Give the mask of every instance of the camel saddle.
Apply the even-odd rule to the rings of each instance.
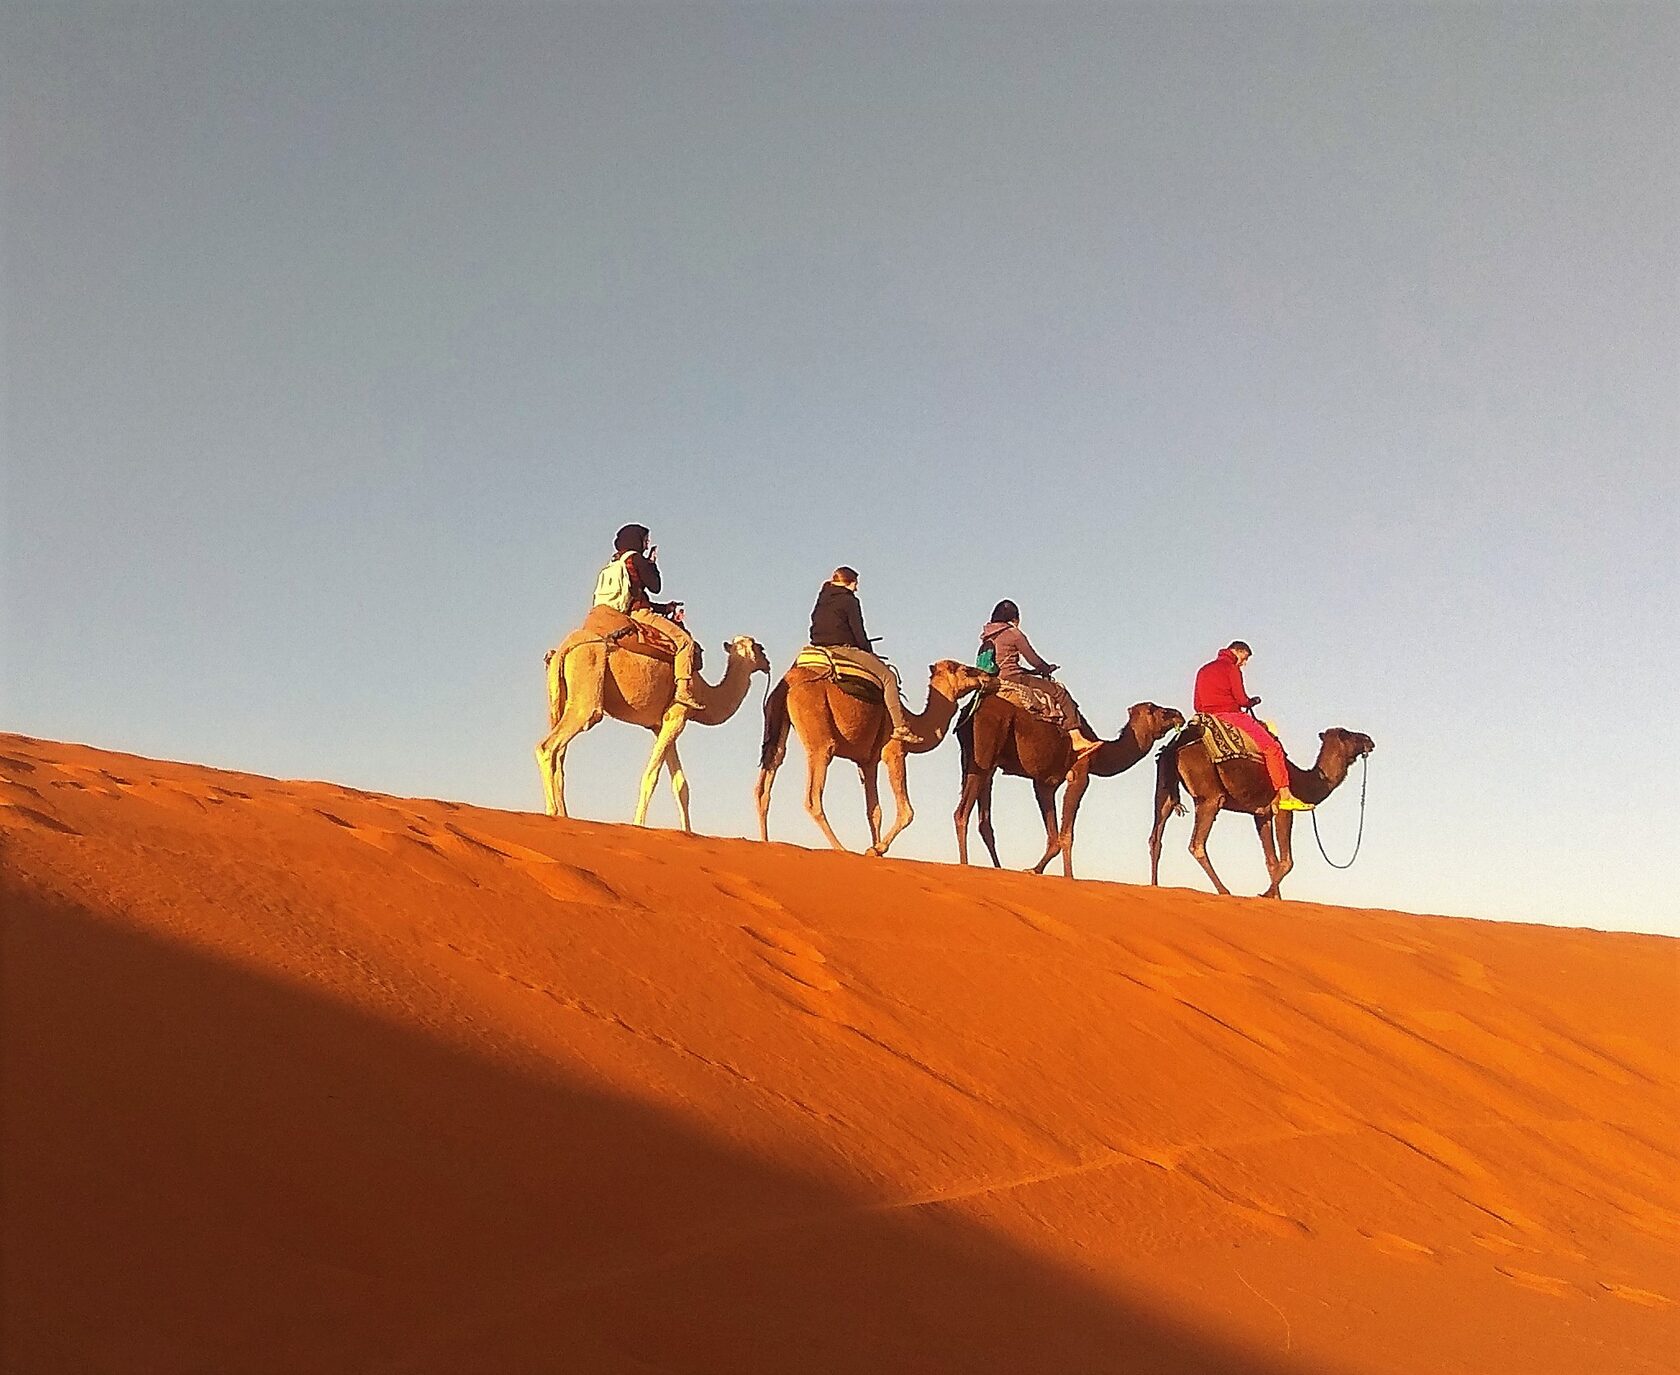
[[[864,670],[835,656],[825,647],[807,645],[798,655],[793,666],[797,668],[819,670],[844,693],[860,701],[876,705],[884,705],[884,696],[881,686],[874,677]]]
[[[592,609],[584,624],[545,658],[557,653],[564,654],[581,645],[592,642],[603,642],[610,652],[619,651],[634,653],[674,664],[677,648],[672,639],[657,628],[611,609],[598,606]],[[695,651],[696,671],[701,667],[701,648],[697,643]]]
[[[1202,740],[1210,761],[1216,765],[1236,759],[1258,760],[1262,758],[1258,747],[1248,735],[1239,728],[1217,717],[1204,713],[1197,713],[1187,725],[1184,733],[1200,728]]]
[[[1068,720],[1058,695],[1018,679],[1003,679],[998,682],[996,695],[1032,716],[1060,729],[1071,731],[1077,722]]]

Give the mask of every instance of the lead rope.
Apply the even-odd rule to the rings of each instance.
[[[1319,834],[1318,813],[1315,808],[1312,813],[1314,835],[1322,856],[1331,867],[1340,870],[1351,868],[1358,855],[1362,842],[1366,803],[1366,789],[1368,782],[1368,755],[1361,757],[1362,773],[1360,816],[1357,835],[1353,853],[1345,864],[1338,864],[1330,858],[1324,848]]]

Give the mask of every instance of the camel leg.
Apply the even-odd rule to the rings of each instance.
[[[1194,828],[1189,846],[1190,852],[1213,883],[1217,892],[1222,895],[1229,895],[1229,890],[1218,877],[1207,855],[1206,843],[1220,809],[1218,798],[1196,799]]]
[[[1287,811],[1277,812],[1269,831],[1276,834],[1275,851],[1269,841],[1268,829],[1262,829],[1262,842],[1265,849],[1272,882],[1264,896],[1281,899],[1281,882],[1293,869],[1292,846],[1292,831],[1294,814]]]
[[[1261,845],[1271,885],[1261,896],[1270,897],[1278,896],[1277,890],[1279,862],[1274,839],[1273,816],[1269,813],[1255,814],[1254,820]]]
[[[953,816],[956,832],[959,864],[968,865],[968,828],[971,815],[979,794],[982,776],[977,773],[967,773],[963,776],[958,805]]]
[[[1156,818],[1147,843],[1151,859],[1151,886],[1159,886],[1158,869],[1163,846],[1164,832],[1171,818],[1184,812],[1183,805],[1175,797],[1170,789],[1170,784],[1163,784],[1158,778],[1155,803]]]
[[[642,779],[634,821],[636,826],[645,826],[648,808],[671,745],[686,723],[687,713],[685,708],[673,705],[665,714],[656,733],[655,743]]]
[[[1064,876],[1070,878],[1074,877],[1072,860],[1074,830],[1079,809],[1090,782],[1089,769],[1079,769],[1069,778],[1062,806],[1061,831],[1061,850],[1063,862]]]
[[[886,766],[889,785],[895,798],[895,818],[891,827],[875,849],[878,855],[884,856],[894,840],[913,820],[914,814],[908,792],[906,755],[900,743],[892,742],[883,751],[881,756]]]
[[[678,753],[677,741],[674,736],[669,743],[666,753],[666,763],[682,829],[687,834],[693,833],[690,817],[690,791],[685,772]]]
[[[778,771],[785,758],[788,735],[790,726],[784,718],[774,749],[767,756],[771,762],[760,768],[755,785],[754,796],[759,822],[760,840],[768,842],[768,817],[773,786]]]
[[[758,816],[760,837],[761,841],[768,842],[768,816],[770,807],[771,793],[777,771],[776,766],[759,769],[754,790],[754,798]]]
[[[881,854],[881,831],[882,809],[880,800],[878,771],[879,759],[868,764],[860,764],[858,768],[864,796],[871,840],[870,846],[866,853],[876,856]]]
[[[1003,868],[996,844],[992,809],[993,793],[996,774],[988,771],[983,777],[979,794],[979,810],[978,829],[995,869]]]
[[[832,750],[818,743],[807,750],[808,771],[806,801],[806,810],[819,827],[834,849],[844,851],[845,847],[834,832],[826,817],[823,807],[823,795],[827,773],[833,757]]]
[[[1278,885],[1293,870],[1292,832],[1296,814],[1292,812],[1284,812],[1279,815],[1277,823],[1277,833],[1280,853],[1281,871]]]
[[[573,710],[569,704],[560,721],[536,747],[535,755],[544,786],[546,812],[550,817],[566,818],[568,814],[565,807],[563,770],[565,752],[573,739],[599,722],[604,714],[598,709],[593,712]]]
[[[1045,853],[1033,869],[1033,873],[1042,874],[1050,861],[1061,850],[1061,840],[1056,815],[1056,792],[1060,785],[1059,781],[1046,782],[1035,778],[1032,782],[1046,832],[1047,842]]]

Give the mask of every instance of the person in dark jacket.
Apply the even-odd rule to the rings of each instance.
[[[1309,810],[1311,805],[1296,799],[1290,787],[1287,759],[1280,741],[1251,711],[1262,699],[1248,693],[1241,670],[1253,653],[1246,642],[1235,640],[1198,671],[1194,684],[1193,705],[1196,712],[1214,716],[1243,732],[1259,749],[1271,782],[1277,793],[1277,807],[1283,810]]]
[[[695,641],[675,617],[679,602],[652,602],[651,595],[662,591],[662,579],[658,564],[657,547],[651,545],[649,528],[639,524],[630,524],[621,528],[615,537],[614,556],[597,587],[597,603],[608,593],[605,589],[618,587],[608,575],[614,563],[621,563],[629,584],[627,603],[617,608],[632,620],[648,625],[675,644],[676,704],[697,710],[705,705],[694,695]]]
[[[880,686],[892,726],[892,739],[912,743],[919,738],[907,724],[897,677],[888,665],[873,654],[865,629],[860,603],[856,593],[859,575],[854,569],[841,565],[820,589],[811,617],[810,644],[827,649],[836,658],[867,672]]]
[[[1003,681],[1024,683],[1056,700],[1076,750],[1085,751],[1100,743],[1093,736],[1070,692],[1053,677],[1059,666],[1042,660],[1020,627],[1020,611],[1014,601],[1005,599],[994,607],[990,621],[981,631],[980,651],[991,650],[995,661],[995,670]]]

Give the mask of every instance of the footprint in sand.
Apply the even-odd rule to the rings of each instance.
[[[1433,1258],[1438,1254],[1433,1248],[1393,1233],[1364,1231],[1359,1232],[1377,1249],[1388,1255],[1414,1259]]]
[[[82,833],[74,827],[36,808],[4,799],[0,799],[0,811],[15,814],[41,827],[58,833],[70,835],[78,835]]]
[[[479,887],[477,881],[461,867],[449,859],[432,842],[417,835],[374,828],[353,828],[350,833],[358,840],[391,856],[411,872],[428,882]]]
[[[772,926],[742,926],[743,932],[758,944],[757,957],[782,977],[775,985],[760,984],[775,996],[812,1015],[832,1019],[834,1013],[822,996],[841,992],[845,986],[827,970],[826,955],[792,931]]]
[[[28,774],[36,772],[37,766],[29,761],[7,755],[0,755],[0,766],[21,774]]]
[[[1521,1286],[1556,1297],[1584,1296],[1585,1292],[1579,1286],[1561,1278],[1496,1264],[1495,1271]]]
[[[558,901],[591,905],[641,906],[589,870],[560,860],[543,852],[498,838],[491,839],[450,822],[445,825],[446,835],[432,837],[441,845],[466,853],[487,853],[506,863]]]
[[[1030,928],[1044,934],[1065,941],[1074,941],[1078,934],[1073,926],[1049,914],[1030,907],[1022,906],[1004,909]]]
[[[1275,1235],[1292,1238],[1309,1237],[1315,1235],[1313,1228],[1304,1221],[1267,1203],[1243,1196],[1223,1185],[1198,1169],[1180,1165],[1178,1172],[1199,1184],[1230,1205],[1253,1225]]]
[[[1519,1251],[1528,1251],[1532,1249],[1518,1242],[1505,1237],[1484,1233],[1473,1233],[1471,1239],[1475,1244],[1488,1251],[1498,1253],[1507,1253]]]
[[[1599,1288],[1617,1298],[1645,1307],[1675,1307],[1675,1300],[1656,1292],[1625,1285],[1600,1281]]]
[[[787,911],[784,904],[753,881],[737,875],[706,870],[718,892],[729,898],[757,907],[767,912],[783,913]]]

